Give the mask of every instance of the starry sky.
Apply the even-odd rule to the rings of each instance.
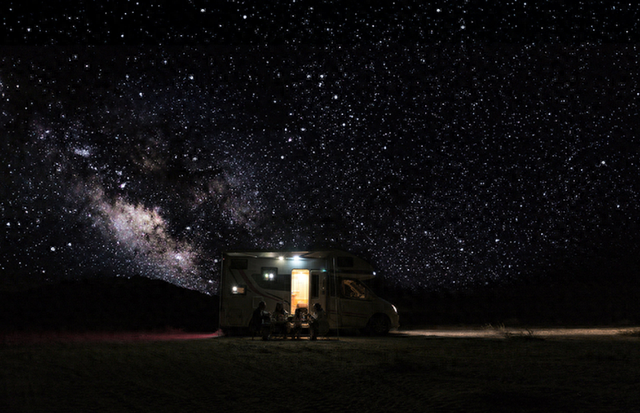
[[[619,2],[521,2],[490,9],[471,1],[397,2],[390,6],[333,6],[294,0],[268,2],[180,2],[180,9],[167,2],[47,2],[36,12],[15,1],[1,6],[0,87],[1,184],[0,191],[0,275],[4,284],[89,277],[142,275],[211,294],[217,291],[220,252],[226,249],[277,249],[342,248],[367,258],[387,281],[407,288],[458,289],[523,281],[596,256],[613,262],[639,254],[639,125],[638,6]]]

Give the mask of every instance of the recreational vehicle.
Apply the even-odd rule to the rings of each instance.
[[[311,312],[315,303],[320,303],[327,313],[330,329],[367,329],[375,334],[385,334],[391,329],[399,328],[399,319],[397,311],[393,305],[378,297],[361,281],[373,278],[375,274],[371,265],[355,255],[339,250],[320,250],[316,251],[228,251],[223,253],[220,292],[220,327],[226,331],[240,329],[249,327],[253,311],[262,300],[267,304],[267,311],[272,311],[278,302],[283,303],[286,311],[292,314],[298,307]]]

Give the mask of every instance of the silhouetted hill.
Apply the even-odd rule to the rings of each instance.
[[[105,278],[76,281],[69,281],[18,292],[0,292],[0,331],[41,330],[85,331],[182,329],[188,331],[213,331],[217,329],[218,321],[218,298],[182,288],[160,280],[153,280],[141,277],[131,278]]]
[[[400,324],[405,327],[423,327],[433,325],[495,324],[518,325],[560,325],[564,326],[611,325],[640,325],[640,251],[623,248],[613,243],[609,247],[587,254],[564,257],[550,263],[546,271],[534,268],[509,282],[492,282],[488,280],[486,285],[476,285],[465,290],[431,289],[416,287],[412,289],[399,287],[388,280],[379,279],[373,287],[377,294],[395,305],[400,315]]]
[[[576,326],[595,325],[640,325],[640,282],[635,278],[624,279],[614,277],[608,278],[605,272],[598,280],[588,279],[559,279],[548,278],[530,282],[523,282],[510,285],[477,288],[464,291],[411,291],[391,290],[387,291],[387,297],[398,309],[402,326],[455,325],[463,324],[550,325]]]

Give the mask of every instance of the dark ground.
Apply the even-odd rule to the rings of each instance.
[[[483,326],[487,325],[528,326],[625,326],[640,325],[640,300],[637,299],[640,283],[634,278],[583,278],[567,280],[558,278],[553,282],[546,280],[510,286],[478,288],[472,291],[411,291],[395,289],[382,283],[373,286],[379,295],[397,306],[400,315],[401,328],[406,329],[434,326]],[[218,298],[176,286],[160,280],[134,277],[130,278],[102,278],[66,282],[16,291],[0,291],[0,332],[33,331],[145,331],[178,330],[189,332],[215,332],[218,327]]]
[[[539,339],[522,336],[507,338],[446,338],[411,336],[394,334],[387,337],[344,337],[327,340],[252,340],[246,337],[229,337],[166,341],[117,339],[94,342],[55,342],[24,344],[0,344],[0,411],[7,413],[22,412],[205,412],[218,411],[241,412],[312,412],[335,411],[400,412],[631,412],[640,404],[640,349],[637,336],[577,339]]]
[[[247,337],[222,337],[212,334],[217,328],[218,300],[212,297],[156,280],[119,278],[70,282],[27,290],[0,293],[0,412],[99,412],[251,411],[274,412],[346,410],[377,412],[443,411],[522,412],[550,411],[577,412],[632,411],[640,402],[640,350],[637,331],[605,337],[554,337],[528,333],[526,326],[551,320],[555,323],[595,325],[608,321],[627,326],[638,320],[638,306],[633,299],[635,290],[618,282],[594,289],[586,283],[549,286],[542,284],[463,293],[435,292],[426,295],[385,289],[377,291],[399,307],[403,329],[470,323],[486,326],[493,323],[494,334],[461,338],[404,334],[395,334],[383,338],[358,335],[331,336],[330,340],[274,340],[265,342]],[[502,324],[521,327],[515,330],[500,329]]]

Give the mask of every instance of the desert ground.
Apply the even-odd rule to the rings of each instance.
[[[214,334],[184,334],[180,332],[119,334],[115,333],[24,337],[6,336],[0,342],[0,412],[192,412],[245,411],[273,412],[324,411],[408,412],[415,411],[506,412],[581,412],[632,411],[640,405],[640,339],[635,331],[606,334],[576,334],[567,336],[539,333],[533,330],[476,329],[477,335],[454,335],[455,329],[428,330],[424,333],[401,332],[384,337],[354,336],[334,336],[316,341],[303,340],[254,340],[250,337],[227,337]]]

